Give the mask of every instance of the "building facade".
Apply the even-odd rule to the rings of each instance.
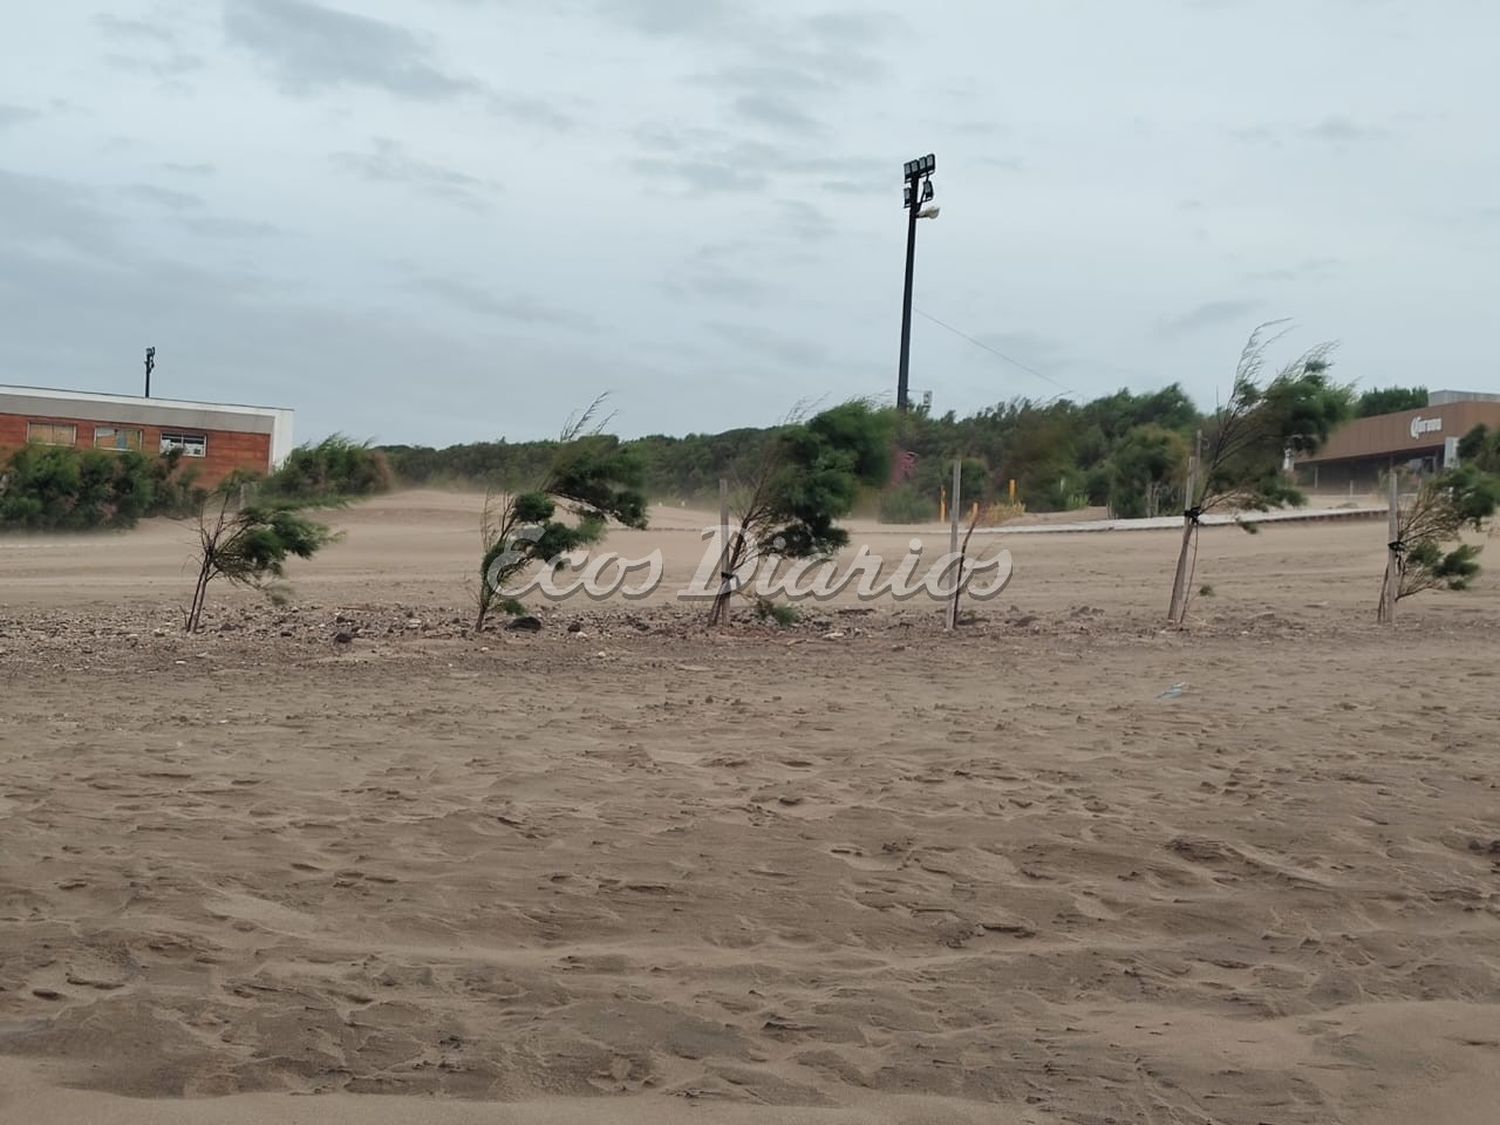
[[[236,469],[265,474],[277,468],[292,450],[293,412],[288,409],[195,402],[15,386],[0,386],[0,458],[29,443],[111,451],[134,450],[153,456],[180,448],[183,468],[193,468],[198,483],[210,488]]]
[[[1455,463],[1457,442],[1478,425],[1500,430],[1500,396],[1451,391],[1431,393],[1427,407],[1356,419],[1338,428],[1315,455],[1298,459],[1295,464],[1298,482],[1312,491],[1362,493],[1378,490],[1389,472],[1396,468],[1426,475]]]

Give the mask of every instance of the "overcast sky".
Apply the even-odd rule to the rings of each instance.
[[[338,430],[382,441],[436,443],[548,435],[597,392],[612,391],[621,433],[711,431],[775,421],[803,397],[894,396],[905,232],[901,163],[934,151],[940,219],[920,226],[911,386],[960,413],[1015,396],[1092,395],[1180,381],[1205,405],[1227,386],[1242,339],[1260,320],[1294,318],[1290,348],[1336,338],[1344,379],[1500,390],[1491,334],[1500,279],[1499,5],[1485,0],[943,0],[895,8],[775,0],[6,0],[0,13],[0,382],[137,393],[144,346],[158,347],[157,395],[294,406],[299,440]],[[928,316],[1033,369],[1018,369]]]

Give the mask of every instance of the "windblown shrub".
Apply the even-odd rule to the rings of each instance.
[[[367,496],[389,491],[394,478],[384,453],[371,447],[368,442],[356,442],[340,434],[334,434],[318,443],[300,446],[291,453],[281,467],[262,483],[261,492],[263,496],[289,500],[310,501]]]

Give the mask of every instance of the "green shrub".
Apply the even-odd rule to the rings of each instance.
[[[880,497],[879,518],[881,523],[898,524],[910,524],[929,523],[935,521],[939,516],[938,503],[913,485],[907,484],[890,489]]]
[[[771,622],[780,627],[789,628],[799,623],[802,617],[801,611],[795,606],[784,603],[776,603],[764,598],[757,598],[755,602],[755,612],[757,620],[764,622]]]
[[[0,473],[0,530],[82,530],[132,527],[140,518],[159,515],[180,515],[195,508],[205,493],[195,485],[193,473],[181,470],[179,450],[155,459],[134,451],[117,452],[61,446],[28,445],[15,452]]]
[[[339,434],[335,434],[318,443],[300,446],[291,453],[281,467],[264,482],[262,490],[267,497],[305,501],[367,496],[387,491],[392,487],[393,476],[384,453]]]

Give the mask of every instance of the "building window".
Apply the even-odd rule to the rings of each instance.
[[[96,426],[94,436],[94,447],[97,449],[141,451],[143,443],[143,430],[116,427]]]
[[[76,443],[77,425],[42,422],[28,422],[27,441],[41,444],[70,446]]]
[[[160,442],[160,452],[164,454],[172,450],[181,450],[184,457],[201,458],[206,457],[206,437],[201,435],[174,433],[163,433]]]

